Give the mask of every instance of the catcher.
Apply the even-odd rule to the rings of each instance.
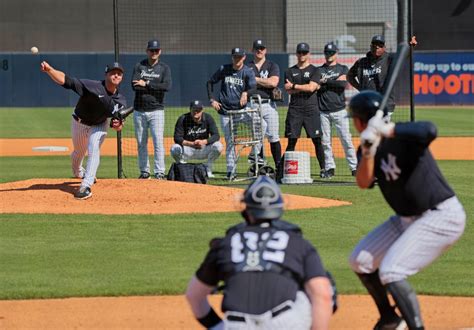
[[[72,170],[74,176],[83,179],[80,187],[74,194],[74,198],[82,200],[92,197],[91,187],[96,181],[96,175],[100,161],[100,148],[106,137],[108,125],[117,131],[121,131],[123,123],[123,118],[130,113],[131,109],[125,110],[126,100],[124,96],[118,92],[118,87],[122,81],[124,70],[122,66],[116,62],[107,65],[105,71],[105,79],[101,81],[74,78],[67,75],[63,72],[53,68],[48,62],[44,61],[41,64],[41,71],[46,73],[53,81],[67,89],[71,89],[80,96],[73,113],[71,121],[72,137],[74,149],[71,154]],[[86,168],[82,166],[86,152],[88,152],[88,158]]]
[[[310,243],[303,238],[300,228],[281,219],[283,212],[283,198],[277,183],[267,176],[259,176],[244,192],[242,200],[244,208],[242,215],[245,221],[228,229],[225,237],[211,240],[209,252],[187,287],[186,296],[195,317],[205,328],[223,329],[328,329],[330,316],[337,309],[335,287],[329,274],[325,271],[317,251]],[[226,314],[223,322],[208,303],[207,296],[213,292],[221,280],[225,283],[222,310]]]

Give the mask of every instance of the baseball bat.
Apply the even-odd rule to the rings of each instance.
[[[384,114],[383,110],[386,106],[389,98],[399,74],[403,63],[407,57],[409,46],[407,43],[400,43],[397,50],[397,54],[395,58],[392,62],[389,68],[388,77],[387,76],[388,81],[382,101],[378,111],[374,114],[379,118],[383,118]]]

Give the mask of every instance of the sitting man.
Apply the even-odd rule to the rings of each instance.
[[[185,163],[190,160],[198,160],[207,159],[207,172],[209,178],[213,178],[212,169],[214,161],[219,157],[223,149],[218,130],[215,122],[211,115],[204,113],[202,102],[198,100],[190,102],[190,112],[182,115],[178,119],[175,126],[174,137],[175,144],[171,148],[171,154],[177,163]]]

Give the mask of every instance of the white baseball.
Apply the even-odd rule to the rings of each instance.
[[[32,54],[36,54],[40,51],[39,50],[36,46],[32,46],[34,47],[30,47],[32,48],[30,49]]]

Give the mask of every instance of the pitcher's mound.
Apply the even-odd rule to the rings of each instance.
[[[86,200],[74,200],[73,193],[79,188],[80,180],[76,179],[31,179],[29,180],[0,184],[0,197],[2,201],[0,213],[43,213],[66,214],[70,213],[93,214],[158,214],[231,212],[236,210],[236,199],[242,193],[242,189],[209,185],[194,184],[170,181],[128,179],[124,180],[112,179],[100,179],[92,188],[93,197]],[[287,202],[287,209],[302,209],[350,205],[350,202],[294,195],[284,195]]]

